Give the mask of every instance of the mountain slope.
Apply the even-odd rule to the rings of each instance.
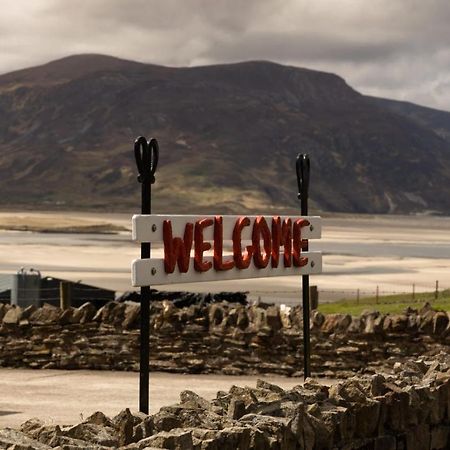
[[[359,94],[336,75],[261,62],[178,69],[137,63],[99,55],[78,55],[44,65],[0,76],[0,203],[3,207],[30,205],[41,207],[96,208],[138,210],[140,189],[137,183],[132,148],[133,139],[140,134],[159,138],[161,152],[153,203],[156,212],[195,212],[264,211],[299,208],[296,196],[295,159],[298,152],[308,152],[312,157],[311,202],[314,209],[353,212],[434,212],[450,214],[450,143],[431,128]]]
[[[373,97],[367,97],[375,103],[382,107],[402,116],[406,117],[423,126],[434,131],[440,136],[449,142],[450,142],[450,112],[438,110],[432,108],[420,106],[413,103]]]

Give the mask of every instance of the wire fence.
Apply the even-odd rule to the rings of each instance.
[[[323,288],[319,286],[311,286],[316,292],[317,300],[322,303],[328,303],[343,300],[357,304],[398,303],[411,303],[429,301],[450,301],[450,283],[442,286],[439,280],[427,285],[411,283],[409,289],[403,285],[398,289],[376,285],[368,289],[352,288]],[[257,300],[276,303],[296,304],[301,298],[301,285],[297,288],[285,289],[248,290],[247,294],[250,301]],[[20,288],[21,293],[31,295],[36,294],[41,300],[57,302],[61,299],[61,285],[52,287]],[[105,293],[105,288],[79,286],[74,282],[71,286],[72,293],[78,296],[85,294],[87,299],[95,299],[95,293]]]
[[[397,303],[411,303],[429,301],[450,301],[450,284],[442,286],[438,281],[427,285],[423,284],[417,285],[413,282],[408,289],[404,284],[397,289],[390,286],[376,285],[370,288],[323,288],[319,286],[310,286],[314,290],[318,301],[327,303],[338,301],[346,301],[358,304]],[[289,304],[301,298],[301,289],[299,285],[299,289],[271,290],[251,290],[248,295],[252,300],[283,302]]]

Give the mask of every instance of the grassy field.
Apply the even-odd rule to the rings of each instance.
[[[359,315],[365,310],[376,310],[385,313],[402,313],[408,307],[415,309],[420,309],[425,302],[429,302],[435,309],[450,311],[450,290],[440,291],[437,299],[434,298],[434,293],[416,293],[413,301],[412,294],[403,294],[384,296],[380,296],[377,301],[376,297],[372,297],[362,298],[358,301],[354,299],[343,299],[336,302],[319,304],[319,311],[325,314],[339,313],[344,314],[349,314],[354,316]]]

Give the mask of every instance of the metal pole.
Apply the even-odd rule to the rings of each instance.
[[[151,214],[151,186],[155,181],[154,174],[157,166],[159,154],[159,149],[156,139],[146,140],[146,138],[141,136],[135,141],[134,150],[136,162],[139,172],[138,181],[142,184],[141,197],[141,214]],[[146,414],[149,414],[149,345],[150,335],[149,330],[151,293],[150,286],[142,286],[140,300],[140,373],[139,396],[139,411]],[[141,243],[141,259],[149,259],[151,256],[151,243]]]
[[[434,298],[437,299],[438,299],[439,288],[439,284],[438,280],[436,280],[435,285],[435,294]]]
[[[311,376],[310,365],[310,320],[309,275],[302,275],[302,296],[303,318],[303,335],[304,357],[304,379]],[[301,203],[301,216],[308,216],[308,195],[309,187],[310,165],[309,155],[305,154],[298,154],[296,162],[296,167],[298,187],[298,197]],[[301,249],[308,251],[308,244]]]

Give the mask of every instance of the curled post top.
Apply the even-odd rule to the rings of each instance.
[[[134,147],[134,153],[137,167],[139,172],[138,179],[139,183],[144,183],[148,182],[152,184],[155,183],[155,174],[159,158],[159,146],[156,138],[151,138],[148,142],[145,137],[141,136],[135,140]]]
[[[308,154],[298,154],[296,162],[296,170],[298,186],[298,199],[306,199],[308,196],[309,187],[310,171],[310,160]]]

